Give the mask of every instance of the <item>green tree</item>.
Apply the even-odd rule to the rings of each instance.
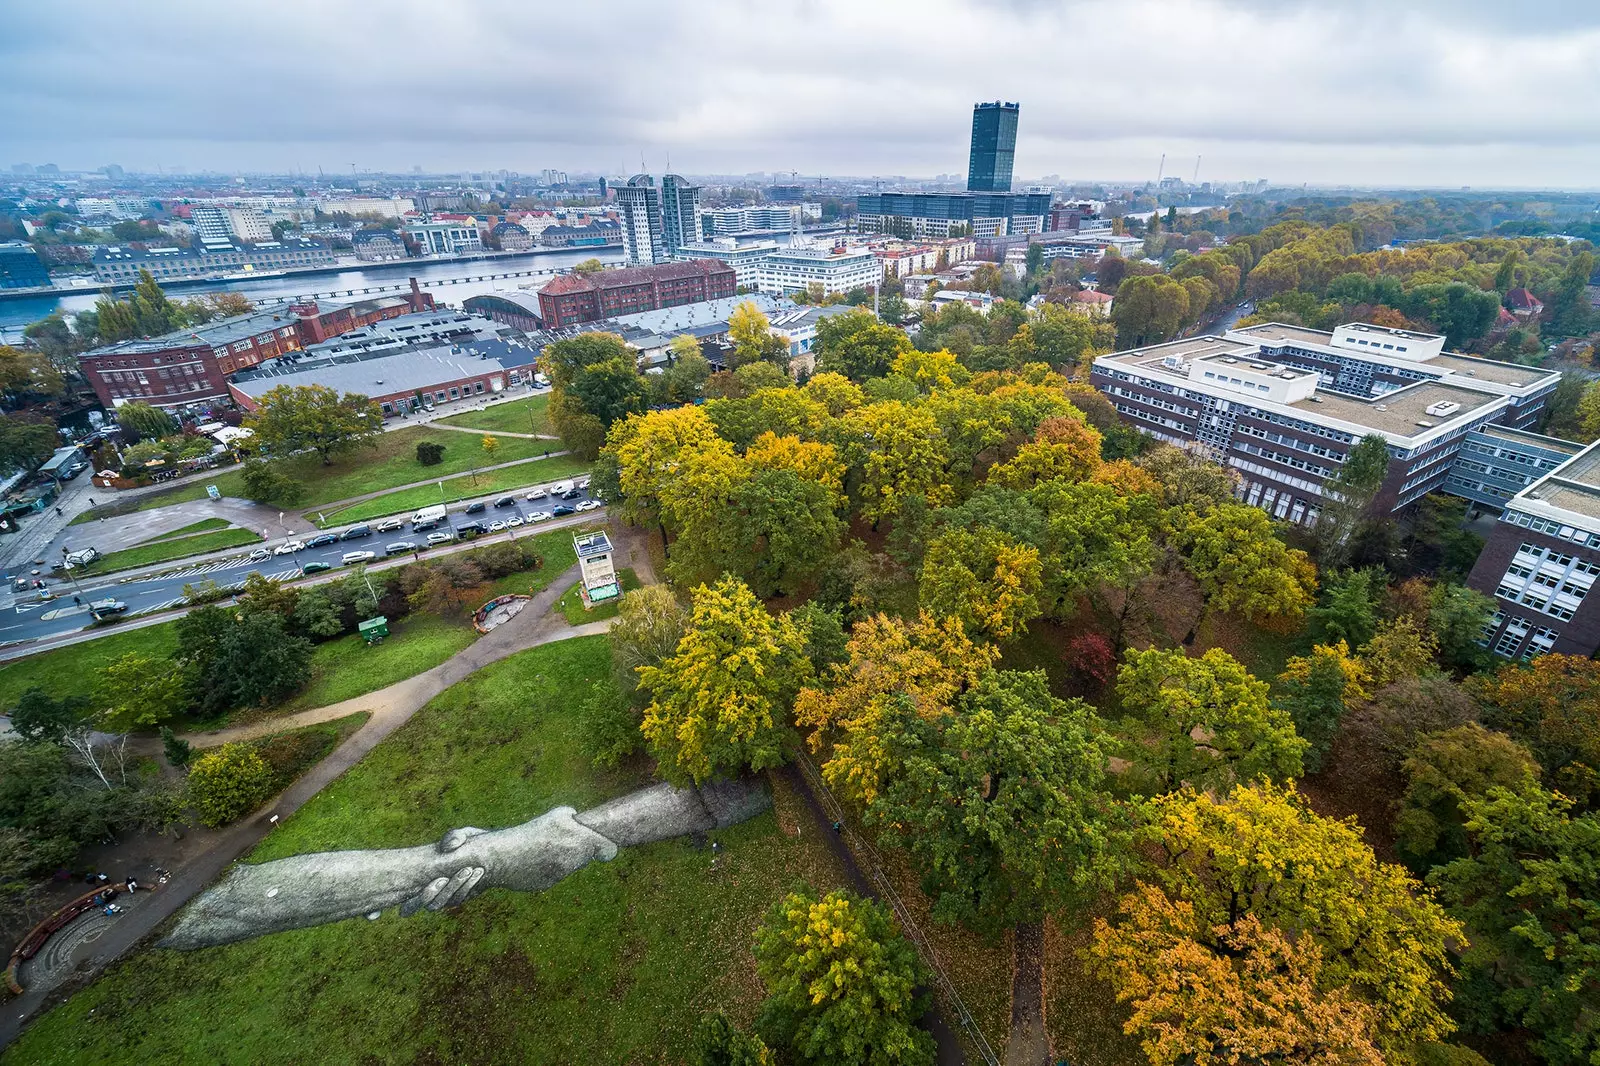
[[[1117,328],[1117,343],[1119,348],[1131,348],[1164,342],[1173,336],[1189,316],[1189,294],[1182,283],[1168,275],[1150,275],[1127,278],[1117,289],[1111,317]]]
[[[116,409],[117,423],[126,430],[131,430],[134,438],[129,444],[142,440],[158,440],[177,432],[178,424],[168,413],[141,401],[131,401]]]
[[[912,945],[901,936],[886,907],[840,890],[818,899],[808,889],[789,893],[773,907],[754,937],[757,972],[769,992],[757,1026],[770,1044],[790,1051],[796,1063],[826,1066],[930,1066],[936,1058],[932,1038],[915,1024],[927,1002],[916,990],[925,982],[925,972]]]
[[[236,614],[226,609],[212,606],[197,608],[175,622],[179,645],[178,658],[192,673],[201,712],[210,714],[240,706],[268,705],[283,699],[304,685],[309,676],[311,647],[307,640],[287,632],[283,618],[268,611],[243,611]]]
[[[53,428],[48,424],[0,414],[0,469],[9,471],[33,470],[50,458],[57,444],[57,436]]]
[[[638,668],[658,665],[674,652],[687,630],[690,615],[668,584],[654,584],[631,592],[621,600],[618,620],[608,633],[614,674],[622,691],[631,695],[638,689]]]
[[[1558,337],[1582,336],[1594,328],[1595,312],[1588,300],[1587,291],[1596,269],[1596,258],[1593,252],[1584,251],[1576,254],[1569,260],[1554,291],[1550,295],[1546,310],[1550,335]]]
[[[969,632],[1004,642],[1025,633],[1028,622],[1042,613],[1043,574],[1039,550],[992,528],[981,526],[973,529],[949,528],[930,542],[919,580],[919,597],[923,609],[938,616],[959,618]]]
[[[1466,668],[1473,668],[1486,660],[1487,654],[1478,644],[1496,606],[1493,599],[1463,585],[1441,582],[1435,584],[1429,595],[1427,625],[1429,632],[1437,639],[1441,657],[1445,662]]]
[[[1482,798],[1497,786],[1517,790],[1536,784],[1540,768],[1528,750],[1502,733],[1488,730],[1475,722],[1423,736],[1403,765],[1406,787],[1397,809],[1395,824],[1396,847],[1415,869],[1426,870],[1464,856],[1468,852],[1463,808],[1467,801]]]
[[[634,360],[629,357],[612,359],[588,365],[578,372],[567,391],[568,395],[582,407],[583,411],[597,419],[605,428],[629,414],[643,413],[648,407],[648,391],[636,368]]]
[[[578,263],[572,267],[572,272],[579,275],[588,276],[600,273],[604,270],[604,263],[597,258],[592,257]]]
[[[1348,553],[1350,538],[1370,507],[1388,472],[1390,458],[1387,439],[1370,433],[1350,447],[1336,473],[1325,485],[1322,505],[1316,526],[1319,549],[1319,561],[1325,569],[1342,565]]]
[[[432,441],[422,441],[417,444],[415,454],[419,464],[425,466],[439,465],[442,461],[446,446]]]
[[[960,699],[955,714],[928,721],[901,702],[888,725],[889,748],[899,768],[867,810],[868,823],[879,827],[883,844],[906,848],[923,876],[923,889],[934,901],[934,916],[989,932],[1040,919],[1046,912],[1081,903],[1114,881],[1121,855],[1118,809],[1105,789],[1107,757],[1098,744],[1099,723],[1085,703],[1053,698],[1043,672],[993,671]]]
[[[1200,586],[1206,610],[1242,613],[1255,621],[1295,622],[1311,604],[1316,585],[1314,567],[1304,553],[1287,547],[1273,530],[1271,520],[1258,508],[1232,502],[1220,504],[1203,516],[1186,515],[1176,530],[1181,558]]]
[[[163,747],[163,754],[170,766],[177,769],[187,766],[192,759],[192,746],[189,741],[176,735],[169,726],[161,726],[159,732]]]
[[[1484,797],[1468,797],[1462,806],[1470,853],[1429,875],[1453,916],[1465,924],[1462,991],[1464,1013],[1488,1012],[1490,1022],[1520,1026],[1531,1038],[1531,1049],[1551,1066],[1587,1066],[1600,1057],[1600,1015],[1594,1008],[1600,977],[1600,815],[1593,811],[1574,817],[1570,799],[1531,785],[1518,789],[1494,788]]]
[[[771,616],[743,583],[728,576],[713,585],[695,589],[689,627],[672,655],[658,665],[639,667],[640,687],[652,695],[642,728],[663,777],[675,783],[702,783],[715,776],[769,768],[783,763],[782,723],[785,709],[810,672],[803,657],[804,637],[791,620]]]
[[[886,375],[897,356],[912,349],[912,343],[902,331],[879,322],[866,310],[821,319],[817,325],[817,338],[815,343],[816,369],[820,372],[837,372],[857,382]]]
[[[1322,590],[1322,602],[1308,613],[1315,632],[1325,641],[1342,640],[1354,648],[1370,641],[1377,630],[1382,596],[1387,587],[1386,577],[1380,569],[1343,570],[1326,576]]]
[[[1314,773],[1320,769],[1347,709],[1353,702],[1367,698],[1363,686],[1368,677],[1364,664],[1351,656],[1346,641],[1340,640],[1330,645],[1316,645],[1310,655],[1291,658],[1279,678],[1280,690],[1274,702],[1290,716],[1297,734],[1307,745],[1303,761],[1306,771]]]
[[[89,702],[82,697],[70,696],[55,699],[38,687],[31,687],[22,694],[17,703],[8,713],[12,729],[26,742],[60,744],[68,734],[85,727],[88,720]]]
[[[254,810],[270,797],[273,784],[272,770],[256,749],[244,744],[230,743],[195,760],[189,771],[186,788],[186,797],[202,823],[213,828],[227,824]]]
[[[1250,675],[1245,667],[1219,648],[1193,659],[1179,651],[1129,651],[1117,677],[1117,699],[1123,715],[1116,727],[1123,757],[1131,763],[1128,779],[1137,791],[1168,794],[1184,787],[1224,790],[1236,782],[1287,781],[1299,776],[1306,742],[1297,736],[1287,712],[1268,703],[1268,686]]]
[[[271,503],[283,506],[292,506],[304,497],[305,487],[301,482],[287,474],[282,461],[267,461],[252,459],[243,464],[242,475],[246,498],[258,503]]]
[[[357,446],[373,442],[382,430],[382,412],[376,402],[361,394],[343,393],[323,385],[297,386],[277,386],[258,398],[258,410],[247,416],[244,425],[255,432],[254,444],[269,455],[284,459],[303,450],[315,451],[324,465],[331,465],[334,456]]]
[[[844,503],[838,490],[790,469],[758,470],[738,487],[724,519],[718,524],[729,556],[730,568],[746,578],[758,595],[794,594],[834,558],[847,527],[838,513]]]
[[[690,1066],[772,1066],[774,1061],[766,1044],[757,1036],[741,1032],[724,1014],[718,1012],[702,1016],[696,1030]]]
[[[745,302],[738,305],[729,317],[729,340],[733,346],[733,367],[764,361],[786,367],[789,354],[788,342],[782,337],[771,333],[769,320],[753,302]]]
[[[123,732],[159,725],[187,707],[190,701],[188,679],[183,672],[171,669],[171,664],[131,653],[117,658],[102,669],[97,680],[96,694],[101,713],[100,720],[110,732]]]

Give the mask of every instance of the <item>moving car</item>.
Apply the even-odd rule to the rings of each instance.
[[[366,525],[357,525],[349,528],[340,535],[339,539],[343,541],[347,541],[370,536],[373,532],[372,528]]]
[[[353,551],[344,553],[341,559],[342,565],[354,565],[373,561],[376,557],[376,553],[369,550],[364,550],[360,551]]]
[[[475,501],[468,504],[464,509],[464,513],[469,514],[483,513],[486,509],[486,504],[482,501]]]
[[[515,506],[516,500],[514,496],[508,495],[497,499],[494,502],[495,509]]]
[[[453,533],[442,531],[427,534],[426,542],[429,547],[450,543],[455,539]]]
[[[306,575],[324,572],[331,570],[332,565],[324,561],[313,561],[305,564],[301,569],[301,573]]]
[[[90,612],[97,617],[120,614],[128,611],[128,603],[111,598],[92,601],[89,605]]]
[[[410,541],[400,541],[386,545],[385,550],[385,555],[390,556],[408,553],[416,551],[417,547],[415,543]]]
[[[316,548],[330,545],[338,543],[340,539],[339,535],[331,533],[316,536],[312,538],[305,543],[305,547],[310,548]]]
[[[294,553],[304,549],[306,546],[303,542],[296,540],[291,540],[282,545],[278,546],[273,553],[275,555],[285,555]]]
[[[255,550],[250,553],[247,558],[247,562],[253,563],[263,561],[272,557],[273,550],[263,547]]]
[[[395,531],[403,528],[405,523],[404,519],[398,518],[391,518],[374,524],[372,528],[376,532],[382,533]]]
[[[572,500],[580,498],[584,493],[575,486],[560,494],[560,498],[564,500]]]
[[[542,487],[536,487],[525,494],[524,499],[531,501],[545,499],[548,495],[547,491]]]
[[[447,517],[447,508],[443,505],[434,505],[420,509],[410,517],[414,529],[426,523],[436,524]]]

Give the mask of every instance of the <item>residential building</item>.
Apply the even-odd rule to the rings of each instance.
[[[977,244],[974,238],[952,238],[938,241],[908,242],[894,240],[873,244],[874,253],[882,264],[884,276],[901,278],[934,273],[958,263],[974,259]]]
[[[1581,444],[1497,425],[1490,425],[1468,434],[1442,486],[1442,491],[1462,497],[1483,508],[1502,510],[1508,501],[1539,478],[1564,463],[1583,448]]]
[[[539,290],[540,315],[547,328],[557,329],[566,326],[650,310],[734,296],[737,283],[734,268],[715,260],[698,259],[689,261],[607,270],[591,275],[571,273],[557,277]]]
[[[314,301],[304,301],[280,310],[254,312],[151,338],[126,341],[94,349],[79,356],[80,368],[104,406],[111,408],[136,399],[161,408],[180,409],[228,400],[227,376],[313,344],[342,330],[352,330],[379,320],[433,307],[432,295],[418,290],[414,280],[411,294],[321,310]]]
[[[799,231],[810,216],[807,209],[816,207],[816,217],[820,217],[820,204],[770,205],[726,207],[704,210],[699,213],[699,230],[708,238]]]
[[[583,226],[548,225],[541,229],[538,236],[539,245],[547,247],[601,247],[621,245],[623,241],[623,230],[617,222],[597,219]]]
[[[1538,318],[1545,306],[1531,291],[1524,287],[1518,287],[1507,291],[1505,298],[1505,305],[1512,315],[1520,321],[1525,322]]]
[[[364,229],[355,231],[351,236],[352,245],[356,258],[363,261],[386,261],[406,258],[409,254],[403,239],[398,233],[384,229]]]
[[[666,257],[661,191],[655,186],[654,180],[649,174],[636,174],[617,190],[617,204],[621,214],[621,225],[627,263],[637,266],[661,263]]]
[[[726,263],[735,271],[737,285],[753,290],[758,285],[758,265],[778,250],[776,242],[768,240],[741,245],[733,238],[724,237],[689,243],[678,249],[673,256],[674,260],[714,259]]]
[[[418,245],[422,254],[447,256],[481,252],[483,247],[478,228],[473,221],[433,221],[429,222],[414,222],[406,225],[405,231]]]
[[[17,241],[0,242],[0,289],[47,287],[52,284],[48,271],[34,247],[29,243]]]
[[[159,281],[247,274],[257,272],[293,270],[328,265],[334,262],[336,256],[326,243],[311,238],[286,236],[282,240],[250,243],[227,240],[200,240],[192,247],[154,247],[143,249],[113,245],[96,249],[92,261],[97,281],[113,284],[130,284],[136,282],[141,271],[146,269]]]
[[[373,215],[398,220],[417,211],[418,207],[412,198],[395,196],[386,198],[370,197],[330,198],[318,202],[317,208],[325,214],[347,214],[354,217]]]
[[[1108,317],[1115,302],[1112,295],[1094,290],[1085,289],[1073,294],[1067,307],[1073,311],[1091,317]]]
[[[783,295],[806,290],[813,285],[820,285],[825,293],[842,293],[859,287],[878,286],[882,276],[882,265],[872,250],[863,246],[825,245],[819,246],[803,241],[778,249],[757,264],[757,289],[762,292]]]
[[[801,185],[789,184],[781,184],[767,187],[765,195],[769,202],[786,204],[799,203],[804,200],[805,192],[805,187]]]
[[[1010,192],[1011,187],[1020,104],[992,102],[974,104],[967,186],[969,192]]]
[[[700,239],[699,218],[700,187],[692,185],[679,175],[669,173],[663,176],[661,185],[663,252],[658,261],[674,260],[679,249]]]
[[[560,170],[545,168],[541,173],[541,183],[546,186],[566,185],[568,181],[566,172]]]
[[[229,225],[227,211],[220,206],[196,204],[189,207],[189,218],[197,237],[202,240],[219,241],[228,241],[232,235]]]
[[[264,213],[253,208],[239,207],[229,207],[224,209],[229,235],[245,241],[265,241],[274,239],[271,219]]]
[[[1047,194],[1013,194],[1005,192],[927,193],[887,192],[857,196],[858,223],[861,233],[882,232],[908,239],[921,236],[948,237],[953,226],[978,237],[1024,233],[1037,233],[1044,229],[1050,210],[1051,197]]]
[[[1551,652],[1590,657],[1600,648],[1600,596],[1588,599],[1600,570],[1600,442],[1595,442],[1546,473],[1508,501],[1468,579],[1468,585],[1495,598],[1497,609],[1485,629],[1481,643],[1500,657],[1525,660]]]
[[[1325,482],[1336,475],[1348,451],[1365,436],[1378,435],[1389,444],[1390,468],[1373,504],[1378,513],[1396,512],[1442,486],[1468,434],[1493,424],[1520,426],[1535,417],[1560,375],[1443,352],[1443,337],[1361,324],[1343,325],[1332,333],[1271,324],[1116,353],[1095,359],[1090,380],[1135,428],[1230,466],[1240,474],[1240,498],[1292,523],[1312,525],[1319,515]]]
[[[503,251],[525,251],[533,247],[533,238],[527,229],[515,222],[503,221],[495,225],[490,232]]]

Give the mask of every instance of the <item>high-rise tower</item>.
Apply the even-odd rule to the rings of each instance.
[[[663,175],[661,182],[661,203],[663,226],[664,252],[662,260],[669,259],[681,248],[700,239],[699,207],[701,187],[692,185],[680,175],[670,173]]]
[[[616,202],[621,214],[621,225],[628,264],[647,265],[666,261],[662,193],[648,174],[633,175],[624,186],[616,187]]]
[[[1020,104],[996,102],[974,105],[967,189],[972,192],[1010,192]]]

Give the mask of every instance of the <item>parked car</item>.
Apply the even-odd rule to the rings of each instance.
[[[524,499],[531,501],[545,499],[548,495],[547,490],[541,487],[536,487],[525,494]]]
[[[412,532],[419,533],[436,529],[439,525],[439,521],[425,521],[421,522],[414,522],[412,525]]]
[[[513,516],[505,521],[504,525],[508,528],[522,527],[525,523],[523,518],[519,516]]]
[[[330,545],[338,543],[340,539],[339,535],[331,533],[316,536],[307,541],[305,545],[308,548],[316,548]]]
[[[491,533],[501,532],[507,529],[506,522],[497,520],[490,523],[487,530]]]
[[[395,531],[403,528],[406,521],[402,518],[391,518],[374,524],[372,528],[376,532],[383,533]]]
[[[341,559],[341,565],[355,565],[373,561],[376,557],[376,553],[369,550],[345,552]]]
[[[575,512],[582,513],[600,509],[605,506],[601,501],[590,499],[575,504]]]
[[[441,531],[429,533],[426,539],[427,546],[434,546],[451,543],[455,538],[451,532]]]
[[[486,504],[482,501],[475,501],[468,504],[464,509],[464,513],[469,514],[483,513],[486,509]]]
[[[456,536],[463,539],[483,535],[489,532],[488,526],[480,522],[472,522],[462,524],[456,527]]]
[[[514,496],[508,495],[500,498],[494,501],[494,505],[497,509],[515,506],[516,500]]]
[[[252,551],[247,558],[247,562],[254,563],[263,561],[272,557],[274,551],[263,547]]]
[[[573,515],[575,512],[574,508],[566,505],[559,505],[553,508],[552,515],[555,517],[561,517]]]
[[[366,537],[372,535],[373,531],[372,528],[366,525],[357,525],[349,528],[341,534],[339,539],[343,541],[348,541]]]
[[[417,550],[416,543],[409,541],[400,541],[386,545],[385,550],[386,556],[391,556],[413,552]]]
[[[552,514],[547,511],[536,511],[530,513],[527,517],[527,523],[532,524],[547,521],[552,518]]]
[[[332,565],[324,561],[313,561],[305,564],[301,567],[301,573],[306,575],[324,572],[331,570]]]
[[[275,555],[285,555],[294,553],[304,549],[306,546],[303,542],[296,540],[291,540],[273,550]]]

